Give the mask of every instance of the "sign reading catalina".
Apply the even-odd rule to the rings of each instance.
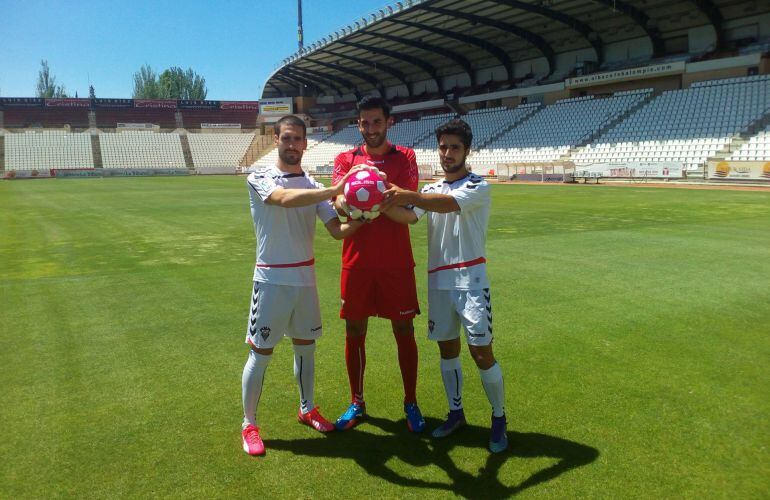
[[[220,109],[225,110],[259,110],[259,101],[222,101],[220,105]]]
[[[46,99],[44,104],[48,107],[63,107],[86,108],[90,108],[90,99],[85,99],[65,98],[59,99],[53,98],[55,99]]]
[[[136,108],[142,108],[165,109],[177,109],[177,100],[157,100],[137,99],[133,101]]]

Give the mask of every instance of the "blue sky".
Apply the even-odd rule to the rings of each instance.
[[[211,1],[193,0],[182,1],[146,0],[114,1],[0,0],[0,97],[33,97],[41,58],[47,60],[52,73],[71,96],[87,97],[89,81],[94,85],[97,97],[130,98],[133,87],[133,74],[146,62],[158,72],[171,66],[190,67],[206,78],[209,100],[257,100],[266,78],[281,60],[296,51],[296,0]],[[351,1],[303,0],[303,15],[306,46],[361,17],[393,3],[386,0],[357,0]]]

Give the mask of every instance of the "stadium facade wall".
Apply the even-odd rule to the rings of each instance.
[[[712,24],[688,29],[688,49],[689,53],[696,53],[705,52],[716,45],[716,32]]]
[[[727,68],[691,73],[682,74],[682,88],[689,88],[692,84],[696,82],[712,80],[747,76],[748,72],[748,67],[744,67],[740,68]]]
[[[727,78],[747,76],[750,68],[753,67],[759,69],[759,65],[762,59],[758,53],[748,55],[697,62],[687,64],[685,73],[682,77],[682,88],[688,88],[693,82]]]
[[[574,68],[579,63],[587,61],[596,62],[596,54],[592,48],[588,48],[579,50],[562,53],[557,55],[555,59],[556,63],[556,74],[566,74]]]
[[[423,93],[434,93],[439,91],[438,87],[433,80],[424,80],[413,83],[413,95],[419,95]]]
[[[651,58],[653,53],[651,40],[647,37],[642,37],[606,44],[605,49],[605,62],[609,63],[620,62],[637,59],[643,60]]]
[[[611,93],[622,91],[633,90],[645,88],[653,88],[659,91],[676,90],[680,90],[681,80],[680,75],[669,75],[663,77],[611,83],[606,85],[597,85],[573,90],[570,97],[576,97],[582,95],[581,91],[588,95],[595,95]]]
[[[744,39],[749,38],[762,39],[770,37],[770,12],[756,16],[746,17],[728,20],[724,22],[723,27],[727,34],[727,40],[733,40]]]
[[[394,86],[386,88],[386,99],[392,99],[396,97],[405,97],[409,95],[409,90],[407,86],[403,85]]]

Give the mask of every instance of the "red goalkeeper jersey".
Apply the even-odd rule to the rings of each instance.
[[[343,242],[342,267],[346,269],[402,269],[413,268],[414,264],[408,226],[394,222],[384,215],[360,228]],[[353,166],[360,165],[373,166],[386,173],[389,182],[405,189],[416,191],[418,187],[418,170],[414,151],[410,148],[390,144],[390,150],[382,155],[369,155],[363,145],[339,154],[335,159],[333,177],[333,183],[338,182]]]

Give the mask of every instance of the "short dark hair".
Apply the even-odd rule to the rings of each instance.
[[[286,115],[279,119],[274,125],[274,135],[279,136],[282,125],[293,126],[301,127],[303,131],[303,136],[307,135],[306,125],[304,121],[300,118],[294,115]]]
[[[442,135],[454,135],[460,137],[460,138],[466,149],[471,147],[473,136],[471,128],[466,122],[460,119],[454,119],[441,125],[435,129],[436,138],[439,142]]]
[[[391,107],[387,101],[387,100],[382,97],[374,95],[366,95],[357,104],[357,110],[359,114],[363,110],[382,109],[385,118],[390,118]]]

